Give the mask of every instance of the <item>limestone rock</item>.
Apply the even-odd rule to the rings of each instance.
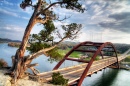
[[[11,81],[11,77],[7,76],[9,75],[4,75],[4,72],[5,74],[7,70],[3,69],[1,70],[0,71],[0,86],[11,86],[11,82],[9,81]]]
[[[41,83],[34,81],[30,80],[27,78],[23,79],[19,79],[15,86],[60,86],[58,85],[54,85],[45,83]],[[10,81],[11,81],[11,77],[7,75],[3,75],[6,73],[7,73],[7,69],[1,69],[0,67],[0,86],[13,86]]]

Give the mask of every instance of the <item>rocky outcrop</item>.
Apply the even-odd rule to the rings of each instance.
[[[0,69],[0,86],[11,86],[11,82],[9,81],[11,81],[11,77],[6,75],[3,75],[8,71],[4,69]]]
[[[41,83],[34,81],[27,79],[29,78],[19,79],[18,82],[17,81],[16,85],[12,85],[11,82],[11,77],[7,75],[3,75],[7,72],[7,69],[2,69],[4,68],[1,69],[0,67],[0,86],[56,86],[54,85],[45,83]]]
[[[9,41],[8,46],[15,47],[19,47],[21,43],[17,42],[10,42]]]

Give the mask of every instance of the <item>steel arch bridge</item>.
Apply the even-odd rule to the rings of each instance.
[[[69,60],[83,62],[87,62],[87,61],[76,59],[69,58],[68,56],[75,51],[88,52],[94,53],[94,54],[91,59],[88,63],[82,75],[79,80],[78,85],[79,86],[80,86],[83,80],[86,76],[87,73],[91,66],[93,62],[97,56],[98,55],[100,54],[102,57],[103,59],[104,57],[102,53],[102,52],[105,47],[106,49],[104,50],[112,48],[114,50],[108,52],[114,52],[115,54],[115,58],[117,59],[117,63],[118,63],[118,59],[116,50],[113,44],[109,42],[103,43],[99,43],[87,41],[85,42],[83,42],[77,45],[67,53],[63,59],[54,67],[54,70],[58,69],[61,64],[66,60]],[[82,46],[86,46],[84,47],[92,46],[96,48],[98,49],[96,50],[83,50],[79,49],[81,50],[77,49]]]
[[[98,71],[103,69],[107,67],[116,63],[118,64],[119,62],[125,58],[126,58],[127,55],[126,55],[128,52],[124,54],[123,55],[123,56],[118,57],[117,54],[116,50],[114,46],[111,42],[100,43],[87,41],[85,42],[80,43],[72,48],[64,57],[54,68],[52,71],[36,74],[41,78],[44,78],[46,82],[47,81],[50,81],[52,79],[51,76],[54,72],[59,72],[65,77],[63,78],[69,79],[69,80],[68,84],[70,85],[74,83],[75,82],[77,82],[77,86],[81,86],[82,83],[85,77],[88,76],[92,75],[94,73],[98,72]],[[80,59],[78,59],[70,58],[69,55],[70,55],[74,52],[76,52],[74,51],[89,53],[93,53],[93,54],[90,60],[88,61]],[[59,68],[62,64],[62,63],[67,60],[75,61],[79,62],[83,62],[83,63],[78,65],[65,68],[63,68],[59,69]],[[98,55],[100,55],[102,57],[101,60],[95,61],[95,60]],[[106,54],[103,52],[109,52],[112,54],[110,55]],[[106,58],[106,56],[109,56],[109,58]],[[119,65],[116,66],[119,68]]]

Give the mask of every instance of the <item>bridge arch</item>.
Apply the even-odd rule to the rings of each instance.
[[[111,42],[100,43],[88,41],[86,41],[81,43],[80,43],[72,48],[64,57],[54,68],[53,70],[55,70],[59,68],[62,63],[66,60],[70,60],[75,61],[88,63],[86,66],[86,67],[80,78],[78,82],[78,86],[82,86],[81,85],[83,81],[86,76],[86,75],[88,72],[93,62],[97,56],[98,55],[100,54],[102,57],[103,60],[104,56],[102,52],[102,51],[107,50],[111,51],[109,52],[114,52],[115,54],[116,60],[117,58],[117,62],[118,64],[118,59],[116,50],[114,46]],[[69,55],[73,53],[74,51],[85,52],[89,52],[94,53],[89,62],[84,60],[69,58]],[[83,50],[79,49],[81,46],[86,46],[84,47],[92,46],[98,49]]]

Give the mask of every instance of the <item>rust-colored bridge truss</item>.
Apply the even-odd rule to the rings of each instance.
[[[77,85],[75,86],[81,86],[81,85],[83,81],[86,76],[90,76],[94,73],[96,73],[101,70],[107,67],[119,62],[120,61],[124,59],[128,56],[130,56],[129,51],[130,53],[130,49],[128,50],[123,54],[117,57],[117,53],[115,48],[112,43],[108,42],[104,43],[100,43],[87,41],[85,42],[83,42],[77,45],[70,50],[60,62],[56,65],[52,71],[49,71],[41,73],[35,74],[37,75],[39,80],[43,80],[45,82],[51,81],[52,80],[52,76],[54,72],[59,72],[62,76],[63,74],[64,78],[69,79],[68,83],[69,85],[73,85],[74,82],[77,82]],[[70,55],[74,52],[76,51],[77,52],[81,52],[86,54],[90,54],[91,53],[92,55],[90,60],[83,59],[71,58],[70,59]],[[59,68],[65,60],[68,60],[82,62],[82,64],[80,64],[64,68]],[[100,60],[95,60],[97,56],[100,56]],[[117,66],[119,67],[118,64]]]
[[[74,48],[70,50],[59,63],[55,66],[53,70],[57,70],[65,60],[68,60],[81,62],[88,63],[86,66],[86,67],[78,81],[78,86],[82,86],[81,85],[88,72],[96,57],[99,55],[103,58],[102,59],[104,58],[104,54],[105,50],[107,52],[112,52],[114,56],[112,57],[115,57],[117,61],[118,64],[118,59],[116,50],[113,44],[109,42],[104,43],[100,43],[87,41],[85,42],[83,42],[79,44],[74,47],[72,47]],[[69,55],[73,53],[74,52],[76,51],[80,52],[84,52],[88,53],[86,52],[93,53],[93,55],[90,60],[90,61],[83,60],[79,59],[69,58]],[[84,47],[84,49],[80,48],[83,47]]]

